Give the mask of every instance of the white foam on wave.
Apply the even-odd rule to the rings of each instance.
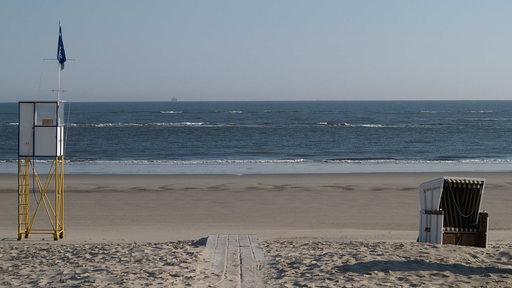
[[[181,114],[184,112],[182,111],[176,111],[170,110],[172,111],[160,111],[161,114]]]
[[[196,122],[192,122],[187,121],[183,122],[163,122],[141,123],[86,123],[67,123],[66,126],[69,127],[81,127],[104,128],[118,128],[141,127],[166,127],[164,126],[173,127],[203,127],[207,128],[230,127],[235,127],[258,128],[272,126],[267,124],[249,124],[227,123],[218,123]]]
[[[354,127],[371,128],[378,128],[393,127],[397,127],[395,126],[379,124],[367,123],[369,124],[359,124],[343,123],[343,126],[348,127]]]
[[[302,159],[274,160],[194,160],[190,161],[184,160],[136,160],[116,161],[94,160],[89,159],[79,160],[67,159],[66,164],[66,173],[73,174],[208,174],[294,174],[345,173],[417,172],[512,172],[512,159],[490,159],[440,160],[439,161],[378,159],[369,160],[359,159],[345,159],[322,161],[315,161]],[[0,174],[15,174],[17,170],[17,161],[3,160],[0,163]],[[50,163],[40,163],[48,165]]]
[[[423,110],[419,112],[424,113],[435,114],[440,113],[450,113],[450,111],[446,110]]]
[[[495,111],[491,110],[471,110],[467,112],[471,113],[492,113]]]
[[[158,127],[167,126],[201,126],[205,124],[204,122],[165,122],[143,123],[124,123],[120,122],[118,123],[94,123],[90,124],[70,123],[66,124],[66,126],[73,127],[81,127],[104,128],[120,128],[139,127],[143,127],[160,126]]]

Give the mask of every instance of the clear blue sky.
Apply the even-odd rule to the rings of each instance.
[[[217,1],[206,0],[158,1],[7,1],[0,3],[0,101],[11,101],[54,98],[49,90],[56,87],[57,62],[41,59],[56,57],[59,19],[62,25],[66,56],[77,60],[67,62],[63,74],[64,99],[71,101],[117,100],[166,101],[173,97],[183,100],[327,100],[512,99],[512,1],[399,1],[367,0],[347,1],[338,0],[306,1],[299,0]]]

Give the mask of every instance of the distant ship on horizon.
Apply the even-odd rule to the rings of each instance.
[[[171,102],[178,102],[178,99],[176,97],[172,97],[171,100]]]

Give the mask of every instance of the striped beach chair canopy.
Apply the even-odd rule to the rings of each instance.
[[[445,177],[444,180],[439,209],[444,212],[444,226],[446,231],[455,230],[460,232],[473,230],[478,227],[478,219],[481,206],[481,201],[484,190],[485,179],[461,178],[451,178]]]

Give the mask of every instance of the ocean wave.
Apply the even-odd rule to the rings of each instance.
[[[201,126],[205,125],[205,122],[165,122],[143,123],[124,123],[121,122],[117,123],[70,123],[65,126],[73,127],[96,128],[119,128],[142,127],[155,127],[168,126],[174,127],[197,126]]]
[[[260,124],[250,124],[228,123],[218,123],[196,122],[190,122],[187,121],[183,122],[163,122],[141,123],[69,123],[64,126],[70,127],[83,128],[126,128],[149,127],[196,127],[209,128],[236,127],[253,128],[274,127],[274,125],[268,123]]]
[[[451,111],[447,110],[422,110],[419,112],[424,113],[432,114],[445,113],[451,113]]]
[[[212,165],[247,164],[286,164],[303,163],[308,161],[304,159],[275,160],[268,160],[264,159],[256,160],[242,160],[230,159],[208,160],[121,160],[118,161],[114,160],[110,161],[106,160],[99,160],[91,161],[89,159],[84,161],[80,160],[69,160],[72,162],[94,162],[100,164],[132,165]]]
[[[369,123],[365,124],[363,123],[359,124],[347,123],[338,123],[330,121],[322,121],[317,123],[317,125],[324,126],[340,127],[359,128],[396,128],[400,126],[396,125],[391,125],[377,124]]]
[[[242,110],[235,110],[221,111],[215,110],[213,111],[209,111],[205,113],[216,114],[222,113],[237,114],[241,114],[245,112]],[[158,112],[161,114],[182,114],[185,112],[183,111],[167,110],[163,110]],[[273,112],[270,110],[264,110],[263,113],[268,113]]]
[[[389,125],[375,124],[355,124],[345,123],[343,124],[347,127],[355,127],[372,128],[379,128],[390,127],[394,127]]]
[[[315,123],[318,126],[330,127],[353,128],[417,128],[422,129],[441,128],[449,126],[453,126],[455,124],[449,123],[411,123],[413,124],[408,123],[390,124],[368,123],[338,123],[331,121],[322,121]],[[494,121],[500,121],[499,119]],[[490,119],[485,121],[491,121]]]
[[[161,114],[181,114],[184,112],[182,111],[174,111],[170,110],[172,111],[160,111]]]
[[[307,159],[303,158],[291,159],[214,159],[192,160],[152,160],[148,159],[144,160],[139,159],[127,160],[104,160],[92,158],[76,158],[68,157],[64,162],[71,163],[84,163],[101,164],[124,165],[213,165],[236,164],[300,164],[304,163],[333,164],[422,164],[452,164],[456,163],[467,164],[512,164],[512,159],[438,159],[434,160],[414,159],[372,158],[374,159],[358,158],[341,158],[318,160]],[[54,159],[36,158],[33,161],[44,163],[51,163]],[[0,159],[0,163],[16,163],[18,159]]]
[[[512,164],[512,159],[450,159],[448,158],[432,160],[418,160],[396,159],[387,158],[385,159],[364,159],[351,158],[347,159],[331,159],[321,161],[327,163],[354,164],[394,164],[399,165],[422,164],[482,164]]]
[[[286,126],[278,123],[272,123],[268,122],[262,123],[236,123],[232,122],[226,123],[211,123],[200,121],[196,122],[186,121],[181,122],[159,122],[143,123],[129,122],[107,123],[65,123],[63,127],[78,128],[128,128],[151,127],[197,127],[208,128],[231,127],[258,128],[274,128],[293,127],[291,128],[302,127],[306,128],[316,126],[346,128],[366,128],[370,129],[389,128],[440,128],[448,126],[452,126],[455,124],[449,123],[419,123],[411,124],[407,123],[393,124],[365,123],[339,123],[331,121],[321,121],[314,123],[291,123]],[[475,121],[484,122],[500,122],[507,121],[510,119],[502,118],[487,118],[483,119],[475,119]],[[9,126],[18,126],[18,123],[8,123]]]
[[[301,158],[295,159],[223,159],[201,160],[112,160],[105,160],[85,158],[77,159],[68,158],[65,162],[78,163],[118,165],[233,165],[256,164],[302,164],[306,163],[329,164],[393,164],[400,165],[423,164],[512,164],[512,159],[454,159],[432,160],[418,160],[396,159],[387,158],[377,159],[360,159],[356,158],[315,160]],[[18,160],[0,160],[0,163],[12,163]],[[41,162],[50,161],[42,159]]]
[[[155,123],[155,125],[160,126],[195,126],[202,126],[206,123],[202,122],[181,122],[177,123]]]
[[[497,172],[512,171],[510,159],[472,159],[445,161],[419,160],[375,159],[342,159],[318,161],[303,159],[277,160],[115,160],[71,159],[67,158],[66,163],[66,174],[73,174],[168,174],[235,174],[239,175],[248,174],[270,174],[323,173],[370,173],[393,172],[461,172],[465,171],[472,172]],[[0,160],[0,173],[9,174],[16,173],[16,160]],[[46,167],[51,165],[50,160],[43,160],[39,165]]]
[[[471,110],[467,112],[471,113],[494,113],[494,111],[492,110]]]
[[[436,114],[439,113],[452,113],[455,111],[445,110],[422,110],[419,112],[424,113]],[[494,113],[494,111],[492,110],[469,110],[464,112],[471,113]]]

